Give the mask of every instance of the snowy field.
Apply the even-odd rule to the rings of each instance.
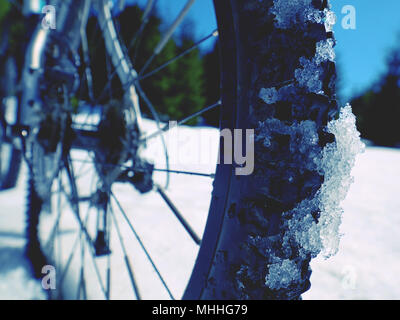
[[[20,175],[17,187],[8,191],[0,192],[0,299],[45,299],[46,295],[43,291],[40,282],[31,279],[28,269],[28,263],[24,258],[24,254],[23,250],[25,242],[24,234],[25,220],[26,176],[25,166]]]
[[[310,291],[303,295],[303,299],[400,299],[400,200],[399,194],[400,188],[400,150],[372,147],[368,147],[365,153],[359,156],[353,171],[355,180],[343,205],[344,213],[341,231],[343,235],[338,254],[328,260],[316,259],[312,263],[313,274],[311,278],[312,287]]]
[[[312,287],[302,298],[307,299],[400,299],[400,277],[398,273],[400,266],[400,196],[400,150],[368,147],[365,153],[359,156],[353,174],[355,181],[343,205],[344,213],[342,228],[343,235],[338,255],[328,260],[318,259],[312,262]],[[130,186],[117,185],[113,190],[129,217],[133,218],[138,232],[150,251],[176,298],[180,298],[198,250],[157,193],[152,193],[142,197]],[[47,296],[42,292],[40,283],[29,278],[26,262],[23,257],[23,237],[26,190],[26,168],[22,169],[17,188],[0,193],[0,299],[43,299]],[[208,141],[217,141],[218,131],[206,128],[180,128],[178,139],[183,146],[177,153],[172,140],[167,139],[172,157],[173,169],[212,173],[214,168],[211,162],[216,159],[217,145]],[[200,237],[205,224],[208,205],[212,188],[210,178],[172,175],[168,194]],[[122,234],[131,240],[125,242],[127,249],[135,258],[135,271],[144,299],[155,295],[161,299],[168,298],[137,243],[120,215],[119,221]],[[114,247],[112,263],[112,278],[117,284],[112,287],[111,298],[123,298],[132,293],[115,231],[111,240]],[[80,265],[77,261],[63,283],[65,297],[73,299]],[[157,167],[162,168],[164,164],[159,141],[155,140],[146,152],[149,158],[153,158]],[[62,244],[65,253],[58,259],[64,264],[77,236],[75,232],[66,232]],[[89,297],[98,299],[95,275],[88,276]],[[65,223],[72,231],[73,223],[68,217],[68,209],[64,209]],[[51,216],[45,218],[43,228],[47,233],[50,226]],[[157,173],[156,179],[162,184],[165,179],[165,174]],[[146,122],[146,130],[153,133],[154,125]],[[85,263],[91,264],[87,253]],[[73,156],[77,158],[84,155],[77,153]],[[145,285],[150,283],[150,288],[146,290]],[[89,180],[83,180],[87,187]],[[197,147],[200,143],[201,147],[200,153]]]

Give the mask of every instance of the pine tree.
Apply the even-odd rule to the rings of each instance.
[[[175,38],[171,38],[163,49],[153,60],[143,73],[145,77],[140,83],[144,91],[163,120],[179,120],[201,109],[206,106],[206,99],[203,94],[208,88],[205,84],[204,78],[205,74],[203,60],[199,49],[194,50],[172,63],[158,72],[147,77],[145,75],[174,58],[180,53],[194,45],[193,22],[187,20]],[[161,27],[162,21],[156,7],[152,12],[146,25],[142,32],[138,33],[142,20],[143,11],[138,5],[126,7],[124,11],[115,19],[119,36],[129,49],[128,53],[136,71],[140,73],[148,60],[152,56],[154,49],[162,38],[163,34]],[[88,36],[93,66],[95,96],[100,96],[107,81],[107,76],[110,72],[107,68],[104,44],[98,41],[100,34],[98,30],[96,38],[96,23],[95,18],[90,18],[88,25]],[[121,85],[116,76],[112,88],[114,98],[121,98],[123,94]],[[140,99],[141,108],[146,116],[152,117],[144,101]],[[189,124],[196,124],[199,119],[193,119]],[[214,77],[211,82],[216,82]]]
[[[176,96],[179,103],[175,108],[178,119],[192,114],[200,110],[205,107],[204,88],[204,74],[203,65],[199,49],[197,47],[178,61],[174,76],[175,80],[175,86],[172,96]],[[178,41],[180,42],[179,51],[182,52],[194,45],[193,36],[193,22],[188,21],[182,26]],[[193,124],[198,123],[198,119],[194,119],[188,123]]]
[[[379,145],[390,146],[394,146],[400,142],[400,128],[398,123],[400,116],[400,51],[395,50],[389,55],[387,70],[383,77],[375,84],[363,94],[353,99],[352,103],[353,109],[357,117],[357,125],[363,137],[370,140]]]
[[[137,72],[140,72],[148,60],[152,55],[155,48],[161,39],[162,35],[160,30],[161,20],[155,8],[152,13],[146,25],[141,34],[137,33],[140,27],[142,12],[138,6],[132,6],[126,8],[124,12],[119,16],[119,20],[121,27],[121,31],[126,30],[132,30],[128,33],[121,33],[123,39],[125,43],[130,44],[136,35],[134,43],[129,52],[133,65]],[[161,71],[141,81],[141,85],[144,91],[162,117],[165,115],[173,116],[175,107],[178,102],[173,90],[175,82],[174,75],[177,65],[171,64]],[[144,73],[150,72],[167,61],[175,57],[177,53],[177,45],[173,39],[166,44],[163,50],[152,62],[147,68]],[[149,115],[145,102],[141,100],[141,105],[147,114]],[[132,23],[134,19],[135,23]]]
[[[0,0],[0,23],[2,22],[4,18],[7,14],[9,12],[11,5],[9,1],[7,0]]]

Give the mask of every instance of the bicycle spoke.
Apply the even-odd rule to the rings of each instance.
[[[70,253],[68,256],[66,265],[62,271],[59,282],[60,283],[60,287],[62,286],[64,279],[68,271],[71,264],[73,258],[76,252],[76,249],[78,245],[81,240],[83,233],[81,228],[79,233],[74,243]],[[89,215],[90,207],[87,212],[87,214],[85,218],[84,225],[86,226],[88,223],[89,218],[90,214]]]
[[[72,196],[69,201],[69,202],[74,213],[82,230],[85,234],[90,243],[92,243],[91,237],[90,236],[86,228],[81,219],[78,200],[79,198],[76,183],[75,185],[75,180],[73,172],[73,168],[69,166],[70,160],[68,159],[69,160],[64,160],[65,162],[65,167],[70,183],[72,191]]]
[[[156,0],[148,0],[146,4],[146,6],[143,14],[142,21],[148,20],[149,17],[151,12],[154,7],[156,3]]]
[[[63,282],[66,275],[68,271],[71,264],[73,258],[76,252],[77,244],[78,246],[81,234],[79,233],[74,243],[69,255],[68,254],[67,262],[64,268],[61,273],[60,277],[59,278],[59,286],[62,287]]]
[[[204,177],[215,178],[215,174],[211,174],[195,172],[186,171],[172,170],[168,170],[168,172],[172,173],[179,174],[191,175]],[[159,169],[155,168],[154,171],[166,172],[167,170],[165,169]]]
[[[84,243],[85,237],[84,237],[81,232],[81,265],[80,278],[78,292],[78,300],[80,297],[81,292],[83,292],[83,300],[87,300],[86,282],[85,281],[84,275],[85,251],[85,241]],[[85,220],[85,225],[89,224],[88,223],[89,216],[91,205],[89,205],[86,213]],[[90,190],[92,190],[94,181],[94,174],[92,174],[92,176],[90,184]]]
[[[52,256],[54,251],[54,239],[58,231],[58,228],[60,223],[63,210],[62,211],[61,202],[61,192],[62,184],[60,176],[61,176],[61,171],[58,176],[58,181],[59,187],[58,185],[59,190],[57,200],[57,216],[56,221],[53,227],[49,237],[46,243],[43,247],[46,251],[50,249],[50,256]],[[52,246],[49,248],[50,244]]]
[[[81,257],[80,276],[78,287],[77,300],[80,300],[81,296],[82,291],[83,293],[83,300],[86,300],[87,298],[86,286],[85,277],[84,267],[85,259],[85,249],[84,238],[81,233],[80,237]]]
[[[108,297],[108,293],[103,284],[101,280],[100,272],[99,272],[97,264],[94,258],[95,252],[96,251],[94,247],[93,242],[87,230],[80,217],[79,210],[79,204],[75,201],[73,201],[74,211],[76,217],[80,226],[81,230],[87,239],[87,243],[91,245],[89,247],[92,253],[90,256],[91,256],[95,268],[99,283],[101,286],[106,298]],[[72,168],[69,167],[70,159],[69,160],[67,156],[66,165],[66,170],[68,174],[73,192],[74,193],[73,198],[76,199],[78,198],[77,192],[77,188],[76,187]]]
[[[106,281],[107,284],[106,287],[106,294],[107,292],[106,300],[110,300],[111,294],[111,251],[107,256],[107,260]],[[107,248],[110,248],[111,230],[111,221],[109,222],[105,222],[104,230],[107,235],[106,240],[106,244]],[[106,219],[110,210],[110,203],[108,200],[107,202],[104,214],[105,214],[104,219]],[[109,200],[109,195],[108,198]]]
[[[137,83],[137,87],[136,87],[140,95],[145,102],[153,116],[153,117],[156,122],[157,128],[160,132],[161,128],[161,122],[158,114],[156,110],[151,102],[148,98],[147,96],[142,89],[139,83]],[[165,140],[163,135],[161,135],[161,141],[163,146],[166,163],[166,170],[169,170],[170,168],[168,151]],[[169,183],[170,177],[168,171],[165,185],[165,189],[167,189],[169,185]]]
[[[87,164],[92,164],[94,163],[90,162],[90,157],[89,153],[87,153],[84,158],[83,161],[74,159],[71,159],[71,162],[77,162],[81,163],[81,164],[76,171],[75,175],[75,179],[78,180],[89,173],[93,168],[87,168],[84,170],[85,167],[88,167],[84,165]]]
[[[139,81],[143,80],[153,75],[162,70],[172,63],[185,56],[197,48],[204,42],[209,39],[213,37],[217,37],[218,35],[218,30],[216,29],[210,34],[199,41],[189,48],[185,50],[181,53],[175,57],[166,62],[152,71],[149,72],[143,75],[138,77]]]
[[[68,256],[66,265],[64,269],[61,274],[60,280],[60,284],[62,285],[64,277],[68,271],[70,265],[75,254],[78,243],[79,245],[79,240],[81,240],[83,231],[82,227],[81,228],[79,233],[74,243],[71,251],[69,255]],[[90,214],[90,205],[87,210],[85,220],[83,223],[80,220],[80,226],[81,226],[83,225],[86,231],[85,233],[88,235],[86,228],[87,225],[89,220]],[[63,191],[66,197],[67,197],[67,193],[66,195],[64,188]]]
[[[81,29],[81,43],[83,55],[83,58],[85,66],[85,75],[86,81],[88,88],[88,92],[90,101],[93,102],[94,100],[94,96],[93,81],[92,72],[90,66],[90,60],[88,42],[86,33],[85,28]]]
[[[111,84],[107,90],[107,93],[108,91],[110,102],[112,99],[112,80],[110,76],[111,70],[111,66],[110,59],[108,55],[106,55],[106,62],[107,78],[107,82]]]
[[[102,281],[99,269],[94,257],[94,255],[95,254],[90,254],[91,260],[93,263],[94,269],[95,267],[95,271],[97,278],[98,282],[105,297],[107,298],[107,293]],[[91,248],[92,253],[93,253],[93,248],[91,245],[90,249]]]
[[[166,32],[158,44],[155,48],[152,55],[146,62],[142,68],[139,73],[139,76],[143,74],[156,56],[161,52],[176,30],[182,22],[188,13],[193,4],[194,4],[195,0],[188,0],[186,4],[170,27]]]
[[[134,54],[133,59],[133,61],[136,61],[136,56],[137,58],[138,51],[142,37],[143,32],[148,23],[152,9],[154,8],[156,0],[148,0],[142,18],[142,22],[139,29],[134,36],[131,41],[128,48],[128,52],[131,50],[136,42],[137,40],[137,43]]]
[[[58,260],[59,264],[61,263],[62,259],[62,249],[61,240],[62,239],[58,238],[58,246],[57,250],[59,254],[58,256]],[[59,195],[57,203],[57,208],[59,212],[60,221],[58,221],[58,224],[61,220],[61,195],[59,192]],[[63,188],[61,179],[59,173],[59,188]],[[58,225],[56,229],[58,233],[59,232],[59,228]],[[62,288],[62,283],[61,281],[60,287]],[[57,262],[57,258],[56,256],[56,260]],[[61,289],[59,292],[61,293]],[[53,248],[54,250],[54,247]]]
[[[122,251],[123,251],[125,264],[128,271],[128,272],[133,290],[137,299],[137,300],[141,300],[141,297],[138,286],[136,282],[131,264],[124,244],[122,235],[116,218],[114,212],[112,208],[110,208],[111,216],[114,222],[114,223],[117,233]]]
[[[166,203],[177,218],[184,228],[188,233],[192,239],[197,245],[201,245],[201,241],[194,231],[187,222],[179,211],[166,194],[164,190],[159,186],[156,186],[156,189]]]
[[[88,23],[82,23],[80,30],[81,45],[83,56],[84,66],[86,81],[88,88],[88,92],[90,101],[93,102],[94,100],[94,96],[92,76],[90,65],[89,49],[86,31],[86,24]],[[89,15],[90,5],[90,1],[86,1],[83,10],[81,17],[88,17]]]
[[[128,217],[117,198],[115,196],[113,192],[111,190],[111,195],[117,205],[118,208],[132,232],[141,247],[152,266],[158,277],[172,300],[175,300],[170,290],[158,269],[155,264],[149,253],[145,247],[141,239],[136,231],[133,226]]]
[[[222,105],[222,101],[219,101],[215,103],[207,107],[206,107],[199,111],[177,122],[177,126],[182,125],[191,120],[201,115],[202,114]],[[148,140],[163,134],[171,129],[172,129],[169,124],[167,125],[166,125],[162,128],[158,128],[158,131],[155,132],[147,136],[140,140],[142,142],[147,142]]]
[[[88,244],[91,252],[90,256],[94,266],[97,279],[103,293],[107,299],[107,292],[105,287],[102,281],[99,269],[94,257],[95,253],[95,249],[93,245],[93,242],[86,228],[87,221],[89,217],[89,210],[84,222],[80,219],[79,208],[79,204],[78,206],[75,201],[71,207],[74,212],[80,226],[80,230],[87,239],[86,243]],[[75,253],[79,238],[82,235],[78,235],[77,239],[73,246],[73,249],[70,254],[67,261],[67,265],[64,271],[65,274],[68,269],[70,264]],[[66,167],[70,181],[73,176],[70,169]],[[71,186],[73,190],[76,190],[76,186],[74,186],[74,182],[71,182]],[[72,197],[76,199],[76,195]],[[65,275],[63,275],[62,278],[63,279]]]
[[[166,172],[177,174],[181,174],[199,176],[204,177],[215,178],[215,174],[209,173],[203,173],[191,171],[173,170],[161,169],[157,168],[153,168],[153,171]],[[134,168],[120,164],[102,164],[102,166],[107,167],[107,166],[112,167],[117,167],[121,168],[135,171],[135,168]],[[89,164],[93,164],[93,162],[88,160],[86,160],[72,159],[73,162],[79,162]],[[89,201],[91,197],[79,197],[79,201]],[[86,173],[89,169],[85,171]],[[79,175],[82,176],[83,174]]]
[[[107,258],[107,262],[106,279],[106,284],[107,282],[106,289],[106,300],[110,300],[111,288],[111,254],[108,254]]]
[[[209,111],[219,106],[221,106],[222,102],[221,100],[217,102],[195,113],[183,119],[178,122],[178,125],[182,125],[195,118],[203,114],[204,113]]]
[[[129,86],[134,85],[139,81],[149,77],[160,71],[165,68],[172,63],[178,60],[189,53],[195,49],[207,40],[213,37],[217,37],[219,34],[217,29],[211,33],[207,36],[200,40],[191,47],[187,49],[178,55],[154,70],[149,72],[144,75],[140,75],[128,82],[123,85],[123,89],[126,90]],[[111,82],[117,73],[116,69],[117,69],[124,60],[125,59],[121,59],[118,64],[114,69],[110,76],[110,81],[107,82],[103,89],[102,93],[98,99],[96,99],[96,103],[102,100],[105,96],[105,92],[111,84]],[[128,52],[130,49],[128,47]],[[135,58],[132,60],[135,61]]]
[[[89,172],[93,170],[93,168],[87,168],[86,170],[80,173],[77,173],[76,175],[76,179],[78,180],[83,177],[87,175]],[[82,171],[81,169],[80,171]]]

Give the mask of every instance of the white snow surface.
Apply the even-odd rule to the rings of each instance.
[[[342,203],[344,213],[340,230],[343,234],[337,255],[327,260],[320,256],[312,261],[311,289],[303,295],[303,299],[400,299],[400,278],[397,273],[400,268],[400,217],[399,213],[400,201],[398,194],[400,187],[400,150],[372,147],[367,147],[366,152],[358,157],[352,173],[354,180],[346,199]],[[152,240],[155,245],[149,245],[149,249],[156,255],[155,260],[170,286],[175,297],[180,298],[191,271],[197,251],[195,246],[158,195],[153,193],[142,197],[132,188],[117,186],[114,192],[118,195],[129,216],[133,217],[143,241],[147,244]],[[26,190],[26,169],[24,168],[15,189],[0,193],[0,299],[43,299],[47,296],[41,289],[40,282],[30,279],[26,262],[23,257],[22,249],[25,241],[23,237]],[[173,175],[168,193],[199,235],[201,235],[205,224],[212,187],[209,179],[187,176]],[[173,169],[196,170],[203,172],[213,171],[214,166],[211,160],[217,157],[217,146],[206,142],[218,137],[218,130],[207,128],[188,128],[184,127],[179,135],[180,139],[186,146],[178,159],[173,159]],[[125,245],[135,258],[135,274],[141,287],[148,283],[151,288],[142,290],[143,297],[147,298],[155,294],[157,298],[164,299],[168,297],[155,277],[150,265],[144,261],[143,254],[127,227],[123,227],[121,219],[121,227],[123,233],[130,236]],[[122,298],[132,294],[123,261],[113,263],[112,279],[118,281],[110,298]],[[66,297],[72,298],[74,294],[69,294],[69,288],[75,292],[75,283],[78,276],[79,265],[75,265],[66,280],[65,289]],[[152,144],[146,153],[156,155],[158,166],[162,167],[163,161],[159,141]],[[89,298],[102,298],[95,293],[99,288],[89,284],[95,277],[94,273],[88,276]],[[195,150],[194,144],[200,141],[204,146],[201,152]],[[155,129],[153,124],[149,124],[149,132]],[[114,253],[121,256],[120,249],[115,249]],[[163,182],[163,175],[159,174],[159,180]],[[198,162],[195,166],[188,164]],[[114,242],[116,235],[115,231],[113,236]],[[69,239],[76,237],[72,234]]]
[[[294,244],[299,248],[298,256],[303,260],[310,256],[314,258],[320,253],[327,258],[337,253],[340,237],[339,229],[343,210],[340,205],[345,198],[352,182],[351,170],[354,165],[356,156],[364,150],[364,145],[360,140],[360,135],[356,128],[356,120],[349,104],[340,111],[339,118],[329,122],[326,131],[334,135],[337,140],[325,146],[321,153],[318,146],[318,135],[315,123],[311,121],[304,121],[298,124],[289,126],[276,119],[268,120],[261,124],[260,139],[264,139],[264,146],[269,147],[270,131],[289,134],[293,137],[300,136],[302,141],[295,140],[290,146],[292,153],[298,155],[304,155],[303,159],[295,159],[301,163],[306,163],[311,170],[318,170],[324,177],[324,182],[319,190],[312,199],[304,199],[295,208],[283,214],[286,218],[285,229],[281,245],[288,251],[287,256],[292,255],[289,248]],[[268,273],[265,279],[268,286],[275,289],[288,288],[288,278],[294,283],[301,281],[301,264],[294,268],[294,262],[289,265],[289,261],[284,258],[275,256],[271,253]],[[319,212],[318,223],[310,213]]]
[[[334,50],[334,40],[328,39],[319,41],[316,45],[316,53],[314,57],[310,60],[304,57],[300,57],[300,63],[301,67],[295,70],[295,77],[302,87],[307,87],[310,92],[313,92],[318,94],[323,92],[322,89],[322,84],[321,75],[324,71],[321,65],[322,62],[327,61],[334,61],[336,56]]]
[[[26,193],[26,180],[26,171],[24,167],[19,178],[18,186],[12,190],[0,192],[0,300],[38,300],[46,299],[47,295],[42,289],[41,282],[37,280],[32,279],[28,264],[24,256],[24,251],[25,240],[24,236],[25,220],[24,216]]]
[[[400,226],[400,199],[398,195],[400,188],[400,150],[375,147],[367,147],[364,154],[359,155],[352,173],[355,180],[342,204],[344,211],[342,224],[340,230],[343,234],[337,255],[327,260],[320,257],[313,260],[311,264],[313,271],[311,278],[312,289],[303,295],[303,299],[400,299],[400,279],[398,272],[400,265],[400,236],[398,231]]]
[[[279,289],[287,287],[294,282],[295,282],[302,276],[294,261],[288,259],[284,259],[278,263],[273,263],[269,268],[269,273],[266,278],[266,282],[271,289]]]
[[[271,13],[275,15],[275,25],[277,28],[286,29],[293,27],[296,24],[305,23],[308,21],[324,24],[327,32],[333,31],[333,26],[336,24],[337,20],[336,16],[333,11],[329,10],[331,9],[330,3],[328,3],[328,7],[322,11],[315,9],[312,4],[312,0],[274,0],[274,4],[271,9]]]
[[[290,27],[297,22],[305,22],[309,20],[315,19],[314,14],[320,13],[312,7],[312,0],[295,0],[291,1],[281,0],[275,0],[271,11],[275,16],[275,25],[279,28],[285,29]]]

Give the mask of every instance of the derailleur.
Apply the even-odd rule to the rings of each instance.
[[[121,173],[118,179],[119,182],[126,182],[130,183],[142,194],[150,192],[153,188],[153,181],[152,177],[154,169],[154,165],[150,163],[140,159],[135,161],[135,166],[132,168],[128,168]]]

